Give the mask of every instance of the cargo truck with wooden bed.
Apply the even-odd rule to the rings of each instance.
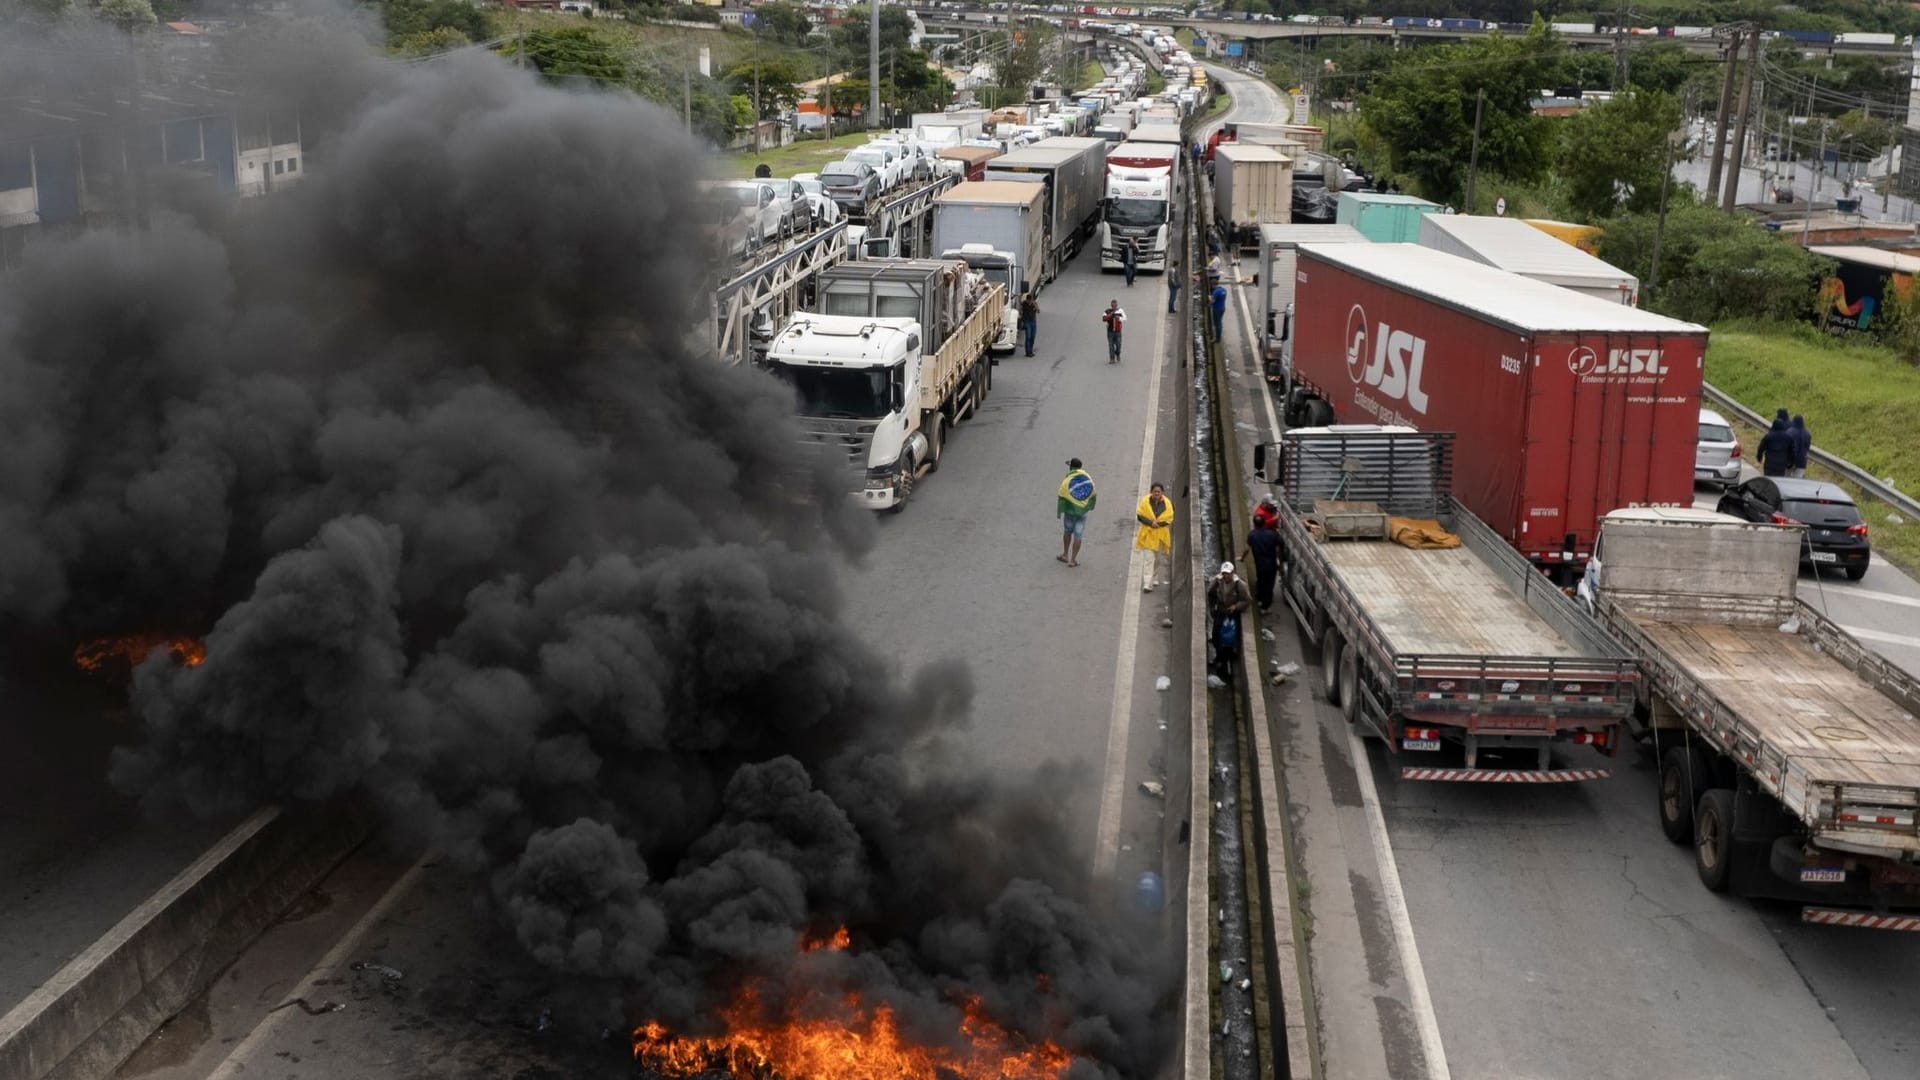
[[[1805,922],[1909,931],[1920,930],[1920,682],[1848,634],[1803,598],[1799,569],[1805,526],[1758,524],[1696,508],[1620,509],[1602,518],[1599,543],[1579,586],[1579,599],[1637,658],[1642,675],[1641,733],[1650,736],[1659,764],[1659,819],[1669,840],[1692,845],[1698,876],[1709,889],[1800,904]]]
[[[1256,448],[1256,472],[1278,479],[1282,595],[1310,640],[1318,643],[1327,698],[1351,721],[1385,742],[1404,779],[1529,783],[1595,780],[1607,777],[1636,699],[1635,661],[1590,617],[1451,496],[1453,435],[1374,424],[1290,430],[1279,443]],[[1583,762],[1556,763],[1553,752],[1576,747]]]

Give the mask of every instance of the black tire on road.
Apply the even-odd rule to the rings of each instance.
[[[1340,666],[1343,643],[1337,630],[1332,627],[1327,627],[1322,634],[1320,643],[1322,675],[1328,701],[1336,706],[1341,704]]]
[[[1723,788],[1716,788],[1704,792],[1694,814],[1694,847],[1697,869],[1701,882],[1710,890],[1718,893],[1727,891],[1730,881],[1735,805],[1734,792]]]
[[[934,412],[927,435],[928,441],[928,474],[936,472],[939,468],[945,437],[945,417],[943,413]]]
[[[1856,581],[1863,579],[1869,567],[1864,566],[1852,566],[1845,568],[1845,572],[1846,576],[1849,580]]]
[[[1306,407],[1308,427],[1322,427],[1330,425],[1334,419],[1334,414],[1331,405],[1323,399],[1315,398],[1309,401]]]
[[[1360,697],[1359,664],[1358,650],[1350,646],[1342,648],[1339,666],[1339,689],[1341,710],[1346,720],[1351,724],[1358,718]]]
[[[1711,785],[1711,778],[1698,755],[1685,746],[1675,746],[1667,749],[1662,756],[1658,793],[1660,827],[1669,840],[1677,844],[1688,844],[1694,837],[1694,806]]]

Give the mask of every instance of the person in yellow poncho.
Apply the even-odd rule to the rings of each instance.
[[[1171,561],[1171,527],[1175,516],[1171,501],[1167,498],[1163,484],[1153,483],[1147,496],[1143,497],[1136,509],[1137,528],[1134,549],[1150,552],[1143,592],[1151,592],[1157,584],[1168,584],[1167,580],[1161,576],[1161,557],[1166,555],[1169,565]]]

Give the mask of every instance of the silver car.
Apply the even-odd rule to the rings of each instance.
[[[1695,478],[1697,483],[1705,482],[1717,485],[1723,489],[1739,481],[1742,473],[1742,449],[1735,433],[1726,419],[1716,412],[1702,407],[1699,412]]]

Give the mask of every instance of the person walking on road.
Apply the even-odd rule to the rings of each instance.
[[[1250,556],[1256,573],[1253,595],[1261,613],[1267,612],[1271,608],[1278,571],[1280,536],[1276,529],[1277,522],[1272,518],[1256,521],[1247,536],[1242,558]]]
[[[1124,310],[1119,306],[1117,299],[1111,299],[1108,308],[1103,311],[1101,317],[1105,329],[1110,363],[1120,363],[1121,357],[1123,328],[1126,317]]]
[[[1037,299],[1032,292],[1028,290],[1021,298],[1018,305],[1018,323],[1021,332],[1025,357],[1033,357],[1037,325],[1038,308]]]
[[[1136,509],[1137,523],[1135,549],[1148,552],[1149,557],[1143,591],[1152,592],[1156,584],[1168,584],[1167,580],[1161,577],[1161,557],[1165,555],[1170,566],[1172,553],[1171,530],[1175,515],[1171,502],[1167,497],[1163,483],[1153,483],[1147,496],[1143,497]]]
[[[1180,279],[1178,269],[1169,256],[1165,271],[1166,282],[1168,291],[1168,313],[1173,314],[1177,312],[1177,300],[1180,288]]]
[[[1789,428],[1787,420],[1783,416],[1775,418],[1770,429],[1760,440],[1757,454],[1765,476],[1786,476],[1792,466],[1795,446],[1795,439]]]
[[[1137,275],[1139,250],[1137,239],[1133,238],[1128,238],[1122,253],[1126,287],[1133,287]]]
[[[1251,604],[1251,596],[1245,581],[1238,577],[1233,562],[1224,562],[1208,588],[1208,606],[1211,638],[1213,646],[1213,668],[1223,678],[1231,672],[1232,657],[1239,646],[1240,616]]]
[[[1224,284],[1216,284],[1212,287],[1210,295],[1211,311],[1214,337],[1217,341],[1223,339],[1224,316],[1226,311],[1228,299],[1228,291]]]
[[[1057,515],[1062,521],[1063,529],[1062,552],[1056,559],[1071,567],[1076,566],[1086,531],[1086,518],[1097,502],[1097,493],[1091,476],[1084,469],[1081,459],[1073,458],[1067,461],[1068,472],[1058,488]]]
[[[1805,477],[1811,446],[1811,435],[1801,414],[1794,414],[1790,420],[1789,431],[1793,438],[1793,447],[1788,475],[1792,477]]]

